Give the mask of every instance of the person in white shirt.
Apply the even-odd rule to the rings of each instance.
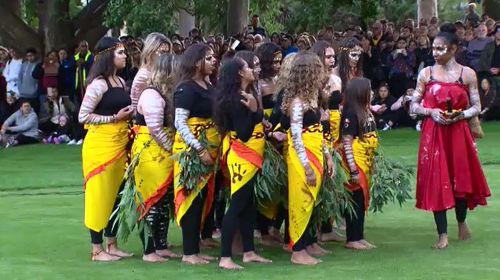
[[[9,49],[10,60],[6,62],[6,66],[3,72],[3,76],[5,77],[7,84],[7,92],[13,92],[17,98],[19,95],[19,91],[18,86],[20,73],[23,60],[13,48]]]

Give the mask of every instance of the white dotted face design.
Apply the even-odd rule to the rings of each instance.
[[[362,54],[362,49],[359,47],[357,46],[350,50],[348,56],[350,61],[357,63],[360,59]]]
[[[438,44],[434,44],[432,48],[434,58],[435,57],[440,57],[444,55],[448,52],[448,47],[445,45]]]

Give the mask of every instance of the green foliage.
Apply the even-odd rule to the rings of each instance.
[[[264,160],[261,172],[257,174],[255,189],[255,196],[258,203],[263,206],[268,205],[269,202],[277,203],[281,200],[288,181],[287,176],[287,169],[283,157],[270,142],[266,141],[266,144],[264,152]]]
[[[393,159],[389,159],[384,156],[383,151],[379,148],[374,161],[374,172],[371,185],[371,195],[370,210],[373,212],[383,212],[382,207],[390,202],[398,202],[400,206],[407,200],[411,198],[412,189],[415,173],[413,168],[398,161]]]
[[[438,15],[442,23],[443,22],[445,21],[450,22],[454,22],[458,20],[461,20],[464,16],[464,9],[461,5],[465,2],[464,1],[458,0],[442,0],[438,1]],[[481,12],[477,11],[479,15]],[[480,7],[480,5],[477,6]]]
[[[398,1],[384,0],[380,0],[380,5],[382,8],[381,14],[379,16],[387,19],[395,23],[400,22],[408,18],[413,18],[416,22],[417,18],[417,4],[415,0],[404,0]]]
[[[276,31],[278,33],[283,31],[284,27],[284,23],[286,19],[286,7],[284,1],[276,0],[256,0],[254,1],[250,1],[250,9],[249,13],[251,17],[254,14],[258,14],[262,25],[266,30],[269,36]]]
[[[38,9],[37,5],[38,5],[37,0],[23,0],[21,13],[22,13],[24,21],[31,27],[36,30],[37,29],[38,29],[39,24],[39,20],[37,10]]]
[[[209,166],[204,164],[201,159],[196,150],[191,148],[189,148],[173,156],[174,160],[178,161],[179,165],[183,167],[180,173],[176,175],[179,180],[179,185],[183,186],[185,192],[189,193],[197,188],[201,178],[206,175],[213,172],[218,169],[218,161],[213,165]],[[199,142],[204,147],[213,148],[217,147],[215,145],[209,142],[206,136],[206,130],[203,130],[200,135]]]

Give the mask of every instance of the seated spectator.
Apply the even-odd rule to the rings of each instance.
[[[72,135],[72,125],[70,121],[68,116],[64,114],[60,114],[58,120],[58,125],[55,131],[53,132],[47,137],[43,139],[43,143],[48,144],[62,144],[67,143],[73,138]]]
[[[47,90],[47,99],[44,105],[45,109],[47,112],[47,116],[40,118],[40,130],[46,135],[50,134],[56,130],[59,124],[59,116],[61,115],[74,116],[76,108],[73,103],[70,101],[68,96],[59,96],[57,88],[49,87]]]
[[[415,51],[416,61],[415,73],[419,73],[420,70],[428,66],[434,65],[435,61],[432,52],[432,50],[429,39],[427,36],[420,36],[417,38],[418,42],[417,47]]]
[[[481,110],[480,117],[484,120],[489,120],[498,118],[500,108],[499,108],[498,104],[495,104],[496,95],[496,91],[494,86],[492,86],[492,81],[488,78],[483,78],[480,83],[480,88]]]
[[[20,109],[13,114],[4,122],[0,131],[0,142],[3,147],[9,147],[18,145],[29,144],[37,143],[39,138],[38,125],[38,121],[37,116],[30,104],[30,101],[23,101]]]
[[[6,94],[5,99],[3,99],[1,95],[0,98],[0,127],[2,126],[5,121],[9,117],[17,111],[20,107],[20,103],[13,92],[10,92]]]
[[[377,128],[384,131],[389,130],[395,125],[394,115],[392,111],[391,112],[391,107],[396,100],[393,96],[390,95],[388,85],[384,82],[379,88],[376,96],[372,103],[374,111],[373,112],[377,124]]]
[[[395,122],[395,127],[400,127],[405,126],[414,127],[416,123],[415,116],[409,116],[409,106],[412,96],[413,92],[413,88],[409,88],[401,97],[394,102],[390,108],[393,113],[393,118]]]

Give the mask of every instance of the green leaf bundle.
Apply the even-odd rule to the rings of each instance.
[[[283,157],[273,145],[268,141],[266,141],[264,152],[264,160],[261,172],[257,173],[257,176],[254,190],[256,199],[259,204],[265,206],[270,202],[274,203],[278,203],[283,196],[284,190],[286,188],[288,180],[287,175],[287,168]]]

